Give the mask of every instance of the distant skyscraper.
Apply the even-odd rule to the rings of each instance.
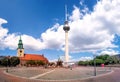
[[[65,62],[68,63],[69,61],[69,55],[68,42],[68,32],[70,29],[69,24],[68,26],[67,13],[67,6],[65,6],[65,22],[63,28],[63,29],[65,32]]]

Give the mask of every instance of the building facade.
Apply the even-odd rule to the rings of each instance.
[[[45,63],[46,65],[48,63],[48,59],[45,57],[44,57],[43,53],[42,55],[40,54],[28,54],[24,53],[24,50],[22,41],[21,37],[21,35],[18,43],[17,54],[18,58],[19,56],[20,61],[20,65],[23,65],[21,66],[26,65],[26,62],[31,60],[34,61],[41,61]]]

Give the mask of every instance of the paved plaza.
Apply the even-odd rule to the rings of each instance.
[[[40,67],[36,68],[37,67],[32,68],[31,67],[29,68],[9,68],[8,73],[5,73],[5,67],[4,69],[0,69],[0,82],[120,82],[120,69],[118,68],[112,68],[112,71],[110,71],[110,68],[104,68],[98,67],[97,70],[97,76],[94,76],[93,69],[93,67],[78,67],[71,69],[73,70],[66,68],[57,68],[53,69],[49,68],[46,69],[42,68],[38,68]]]

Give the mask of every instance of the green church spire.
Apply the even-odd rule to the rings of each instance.
[[[21,37],[21,35],[19,41],[18,45],[18,49],[23,49],[23,45]]]

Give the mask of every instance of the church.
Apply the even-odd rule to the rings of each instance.
[[[18,43],[17,54],[18,58],[19,56],[20,61],[20,65],[23,66],[25,65],[27,61],[31,60],[36,61],[41,61],[45,63],[46,65],[48,63],[48,59],[45,57],[43,56],[45,55],[35,54],[28,54],[24,53],[24,50],[22,41],[21,37],[21,35]]]

